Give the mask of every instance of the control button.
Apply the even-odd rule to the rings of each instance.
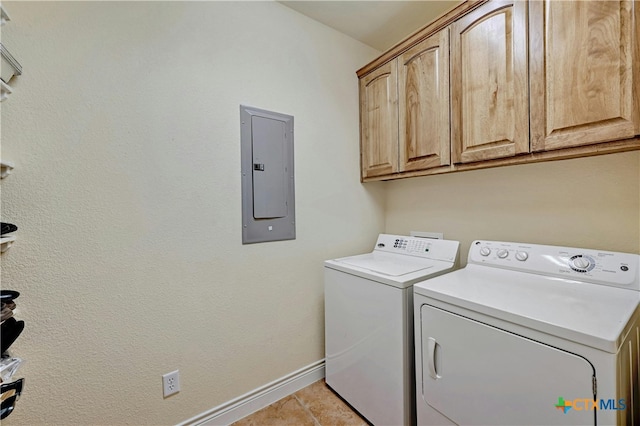
[[[569,260],[569,265],[571,269],[577,272],[584,273],[591,271],[595,266],[595,260],[588,256],[582,255],[580,254],[572,256]]]
[[[379,243],[378,242],[377,247],[381,248],[385,247],[385,244],[383,243]]]
[[[587,269],[590,265],[590,264],[589,260],[583,257],[578,257],[573,260],[573,266],[578,269]]]
[[[507,249],[502,249],[497,252],[497,256],[502,259],[507,258],[509,253]]]
[[[518,261],[526,261],[528,258],[528,254],[529,253],[520,251],[521,252],[516,252],[515,257]]]
[[[487,247],[482,247],[480,250],[480,254],[485,257],[491,254],[491,249]]]
[[[627,271],[630,269],[626,266],[624,265],[620,267],[621,270],[626,272]]]

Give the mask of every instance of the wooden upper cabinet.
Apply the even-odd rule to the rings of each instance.
[[[513,156],[529,152],[528,66],[527,61],[527,1],[492,1],[481,6],[452,24],[451,39],[452,141],[454,163],[466,163]]]
[[[361,152],[361,162],[362,178],[388,175],[398,172],[398,111],[397,88],[397,70],[396,61],[391,61],[367,75],[360,80]]]
[[[638,71],[640,34],[638,30],[639,4],[626,1],[531,1],[530,6],[531,57],[531,127],[533,151],[543,151],[629,138],[640,133],[638,82],[640,76]]]
[[[466,0],[357,71],[360,80],[361,176],[363,181],[383,180],[618,152],[640,149],[640,0]]]
[[[399,74],[398,78],[399,96],[399,171],[423,170],[450,164],[449,80],[449,33],[447,28],[431,36],[399,56],[398,60]]]

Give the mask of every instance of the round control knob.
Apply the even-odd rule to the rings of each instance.
[[[574,268],[583,270],[588,268],[590,265],[590,261],[587,259],[583,257],[578,257],[574,259],[573,259],[572,263]]]
[[[497,256],[502,259],[507,258],[509,253],[507,249],[502,249],[497,252]]]
[[[528,254],[527,252],[519,251],[521,252],[516,252],[515,257],[518,261],[526,261],[528,258]]]
[[[487,256],[490,254],[491,254],[491,249],[487,247],[483,247],[480,249],[480,253],[481,255],[486,257]]]

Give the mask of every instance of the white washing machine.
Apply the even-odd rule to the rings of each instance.
[[[325,261],[325,321],[326,383],[363,416],[374,425],[406,425],[415,423],[415,379],[413,333],[413,296],[412,285],[416,282],[451,271],[456,263],[459,247],[459,242],[380,234],[372,253]]]
[[[639,256],[634,254],[506,242],[476,241],[471,245],[467,267],[446,275],[414,285],[414,310],[416,329],[417,420],[419,425],[603,425],[607,424],[640,425],[640,322],[639,317],[640,287]]]

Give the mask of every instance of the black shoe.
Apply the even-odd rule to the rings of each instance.
[[[13,317],[4,321],[0,326],[0,352],[3,353],[10,347],[23,331],[25,325],[24,321],[16,321]]]
[[[18,227],[16,225],[9,223],[0,222],[1,226],[0,227],[0,235],[5,235],[3,234],[11,233],[17,231]]]

